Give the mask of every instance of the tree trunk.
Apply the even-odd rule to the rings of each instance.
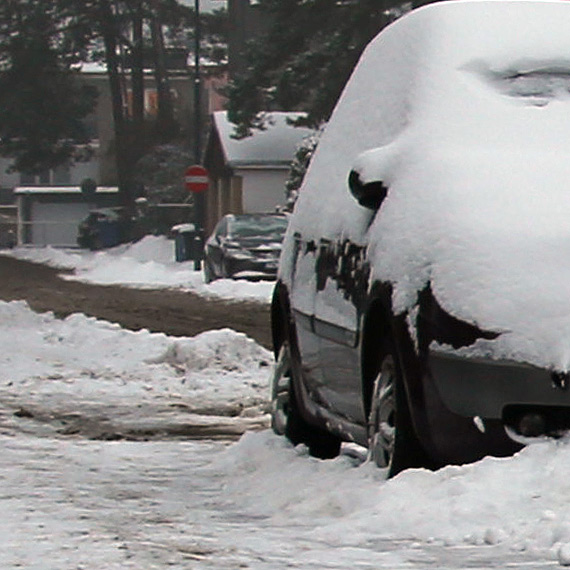
[[[159,139],[166,141],[174,136],[176,129],[176,124],[174,118],[173,105],[166,63],[164,41],[162,25],[160,17],[160,4],[159,0],[152,0],[151,31],[153,49],[154,67],[158,103],[157,132]]]
[[[133,207],[133,198],[131,194],[131,168],[127,146],[127,135],[124,99],[121,84],[121,73],[120,62],[117,49],[117,42],[118,32],[116,19],[111,5],[108,0],[100,0],[99,5],[101,29],[103,38],[112,103],[113,118],[114,120],[116,165],[120,204],[130,211]]]
[[[133,35],[133,45],[131,53],[132,108],[132,117],[135,132],[142,134],[144,126],[144,60],[143,49],[144,45],[143,36],[143,9],[142,0],[137,0],[134,7],[132,19]]]

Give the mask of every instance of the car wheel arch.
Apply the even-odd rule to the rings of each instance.
[[[363,403],[367,418],[370,410],[374,381],[377,369],[377,353],[378,347],[383,338],[394,336],[392,325],[391,306],[391,285],[376,283],[372,288],[366,310],[362,319],[361,334],[361,352],[360,356]]]
[[[272,298],[270,310],[271,325],[272,343],[274,355],[277,356],[280,348],[286,338],[291,336],[289,331],[290,323],[290,307],[288,291],[283,283],[278,281],[275,287]]]

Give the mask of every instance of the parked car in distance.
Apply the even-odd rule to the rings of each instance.
[[[244,279],[256,281],[261,280],[276,280],[278,263],[283,239],[288,223],[287,215],[274,213],[255,213],[253,214],[228,214],[219,221],[211,235],[206,241],[204,249],[204,275],[206,283],[221,278]]]
[[[97,250],[115,246],[123,242],[126,235],[128,235],[128,223],[125,219],[124,214],[124,209],[120,207],[110,208],[92,209],[87,217],[79,223],[77,242],[79,247],[93,250]]]
[[[409,467],[432,468],[475,461],[487,455],[508,456],[536,438],[556,437],[570,430],[570,152],[570,3],[563,2],[474,0],[467,2],[437,2],[414,10],[385,28],[366,48],[334,110],[310,164],[286,233],[271,310],[276,364],[271,382],[273,430],[296,443],[305,443],[313,455],[324,458],[337,455],[342,441],[368,446],[370,458],[393,475]]]

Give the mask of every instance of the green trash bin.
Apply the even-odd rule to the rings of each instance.
[[[194,224],[181,224],[172,228],[175,238],[175,258],[177,262],[181,262],[193,260],[199,264],[203,257],[203,231],[197,230]]]

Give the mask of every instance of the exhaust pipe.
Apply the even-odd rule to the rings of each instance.
[[[545,417],[541,414],[534,412],[530,412],[521,415],[514,427],[515,427],[516,432],[524,437],[539,437],[545,435],[547,430],[547,425]]]

